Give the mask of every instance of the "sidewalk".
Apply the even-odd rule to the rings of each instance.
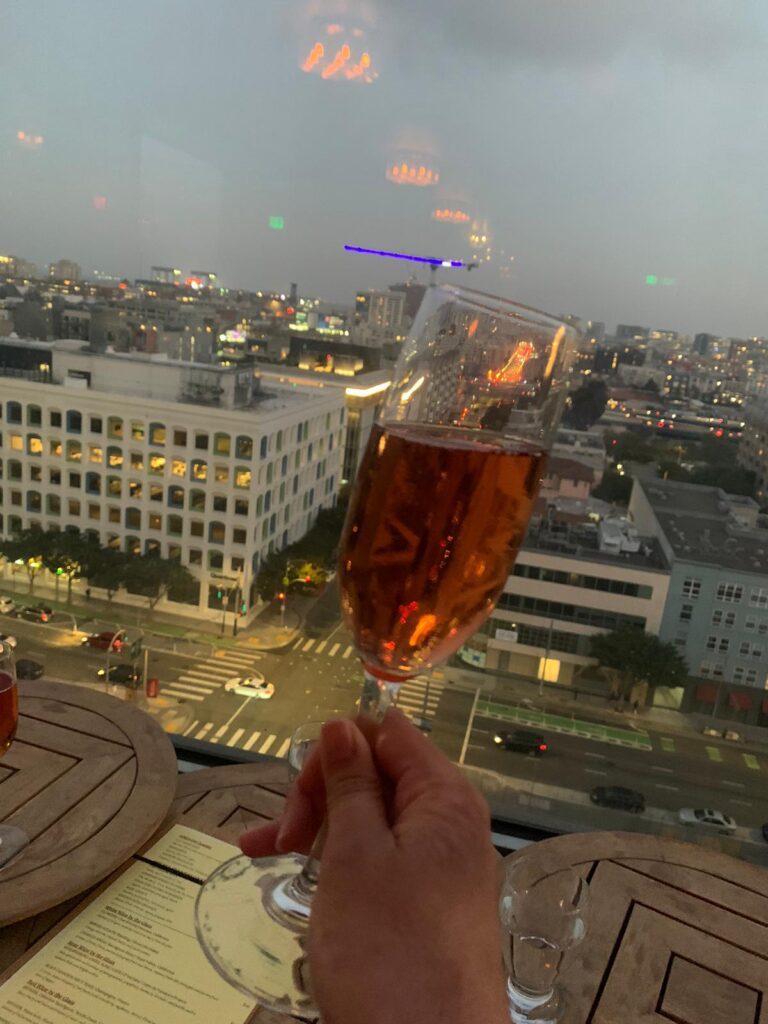
[[[238,626],[238,636],[233,636],[233,614],[227,611],[222,634],[222,611],[211,610],[211,620],[201,620],[147,607],[96,598],[86,598],[82,593],[73,593],[71,604],[66,602],[66,585],[61,585],[57,600],[55,587],[37,582],[31,594],[27,581],[2,579],[0,583],[0,595],[11,597],[20,605],[34,605],[42,602],[61,615],[70,623],[73,618],[79,627],[86,631],[96,624],[105,628],[138,629],[148,635],[196,644],[206,644],[218,647],[241,647],[264,650],[279,650],[291,644],[299,634],[304,619],[298,609],[286,608],[285,625],[266,608],[245,628]]]

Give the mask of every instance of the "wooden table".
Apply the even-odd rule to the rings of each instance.
[[[547,866],[542,875],[568,866],[578,869],[590,883],[589,929],[584,944],[567,957],[561,976],[567,999],[566,1024],[646,1024],[671,1021],[677,1024],[768,1024],[768,871],[693,845],[661,837],[631,833],[587,833],[557,837],[510,856],[507,860],[539,852]]]
[[[0,871],[0,926],[30,918],[77,896],[113,872],[154,834],[167,812],[176,791],[177,769],[174,749],[167,736],[151,718],[123,701],[83,688],[52,683],[26,681],[20,684],[20,715],[16,739],[0,762],[0,822],[20,827],[31,839],[23,854]]]

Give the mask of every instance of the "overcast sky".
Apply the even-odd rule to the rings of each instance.
[[[468,255],[467,228],[433,221],[433,208],[460,204],[489,223],[495,259],[472,274],[471,283],[556,311],[601,320],[743,336],[768,333],[765,295],[768,237],[768,4],[757,0],[289,0],[0,0],[0,250],[44,262],[67,256],[85,268],[142,277],[154,263],[217,272],[228,286],[286,289],[295,279],[301,292],[350,303],[358,287],[382,286],[406,276],[407,268],[342,252],[344,242],[458,259]],[[327,80],[299,69],[316,40],[332,50],[341,37],[369,52],[378,77],[372,84]],[[438,188],[397,186],[384,173],[405,145],[441,174]],[[16,139],[19,131],[44,137],[38,147]],[[284,217],[284,231],[270,230],[269,216]],[[325,34],[329,23],[344,29],[331,38]]]

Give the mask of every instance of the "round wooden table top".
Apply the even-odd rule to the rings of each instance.
[[[0,926],[31,917],[86,890],[115,870],[153,835],[164,818],[177,790],[177,766],[173,745],[153,719],[126,702],[85,688],[26,680],[19,685],[20,715],[16,739],[0,762],[0,823],[18,826],[31,840],[20,856],[0,870]]]
[[[588,879],[590,890],[586,941],[566,956],[560,978],[567,999],[566,1020],[571,1024],[634,1024],[668,1020],[684,1024],[764,1024],[768,1019],[768,871],[716,852],[667,838],[633,833],[582,833],[546,840],[506,858],[505,865],[522,857],[533,858],[533,871],[543,877],[570,866]]]

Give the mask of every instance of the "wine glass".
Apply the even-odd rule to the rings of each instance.
[[[576,870],[547,864],[547,859],[537,852],[514,858],[506,863],[500,901],[500,917],[505,937],[503,948],[508,975],[507,988],[511,1020],[516,1024],[554,1024],[561,1019],[565,1011],[564,997],[557,984],[564,954],[583,940],[587,929],[588,883]]]
[[[0,641],[0,758],[8,751],[16,734],[18,719],[18,694],[13,649],[7,641]],[[0,824],[0,869],[27,845],[28,839],[24,832],[14,826]]]
[[[566,394],[575,330],[545,313],[485,293],[455,286],[430,286],[397,364],[378,422],[373,428],[353,488],[340,547],[339,576],[343,617],[365,669],[360,708],[378,718],[396,699],[401,682],[448,659],[485,620],[500,595],[526,530]],[[312,895],[318,878],[322,833],[308,858],[291,856],[254,861],[237,857],[230,884],[241,894],[248,886],[260,906],[250,924],[230,922],[216,908],[227,899],[223,875],[217,872],[215,890],[206,882],[197,899],[198,934],[209,958],[226,979],[270,1009],[312,1017],[313,1009],[304,949]]]

